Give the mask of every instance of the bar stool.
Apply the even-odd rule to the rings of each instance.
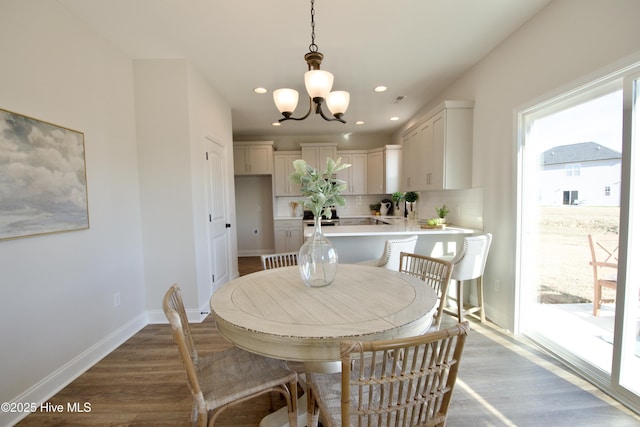
[[[392,239],[385,241],[385,244],[382,255],[376,259],[359,262],[361,264],[381,267],[393,270],[398,271],[400,264],[400,252],[413,253],[418,239],[417,234],[404,239]]]
[[[459,322],[463,321],[464,315],[479,312],[480,321],[484,323],[486,321],[484,308],[483,293],[483,275],[492,239],[492,234],[488,233],[483,235],[465,237],[462,250],[452,257],[440,257],[452,262],[454,266],[451,279],[456,281],[456,298],[448,297],[451,300],[455,300],[457,305],[457,314],[449,310],[444,310],[450,314],[457,315]],[[466,280],[472,280],[476,278],[478,304],[465,310],[463,300],[464,296],[463,289],[463,282]]]

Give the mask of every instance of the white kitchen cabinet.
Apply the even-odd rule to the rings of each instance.
[[[303,243],[303,236],[302,219],[289,219],[283,220],[275,219],[274,224],[275,252],[279,253],[292,252],[297,252]]]
[[[275,196],[301,196],[300,187],[290,182],[289,175],[294,172],[293,161],[301,158],[301,152],[297,151],[277,152],[273,155],[274,167],[274,190]]]
[[[370,150],[367,155],[367,190],[368,194],[384,194],[384,149],[380,148],[381,149]]]
[[[337,161],[337,144],[331,143],[300,143],[302,158],[308,164],[317,169],[324,170],[326,166],[326,162],[327,156]]]
[[[420,144],[421,140],[420,135],[420,128],[416,128],[404,135],[402,139],[403,167],[403,186],[404,191],[414,191],[418,190],[418,180],[420,155]]]
[[[427,118],[403,135],[403,190],[408,191],[460,189],[471,188],[473,101],[446,101],[426,116]]]
[[[354,150],[348,151],[337,151],[337,157],[342,159],[342,164],[350,164],[352,166],[336,173],[337,178],[346,181],[347,185],[347,189],[341,193],[344,195],[360,195],[367,194],[367,178],[368,168],[367,163],[368,155],[366,151]]]
[[[376,195],[383,194],[391,194],[400,190],[401,178],[400,174],[401,170],[400,160],[401,161],[402,146],[398,145],[387,145],[384,147],[369,150],[367,160],[367,190],[368,194]]]
[[[273,141],[252,141],[250,142],[234,142],[233,148],[234,162],[234,175],[258,175],[273,174]]]

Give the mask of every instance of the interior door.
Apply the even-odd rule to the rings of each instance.
[[[227,196],[226,192],[228,188],[225,157],[225,145],[206,137],[205,145],[206,149],[207,199],[209,230],[209,236],[208,243],[209,247],[210,267],[212,278],[212,291],[228,281],[230,277],[230,266],[229,215],[227,209]]]

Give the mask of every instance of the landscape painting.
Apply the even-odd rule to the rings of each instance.
[[[83,133],[5,110],[0,109],[0,240],[89,228],[84,145],[84,137]]]

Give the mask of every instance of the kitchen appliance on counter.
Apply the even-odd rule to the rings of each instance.
[[[321,222],[321,226],[335,226],[339,225],[339,218],[336,209],[331,209],[332,215],[330,219],[326,218],[326,216],[322,214]],[[303,215],[303,226],[314,226],[314,217],[312,211],[308,210],[304,210]]]

